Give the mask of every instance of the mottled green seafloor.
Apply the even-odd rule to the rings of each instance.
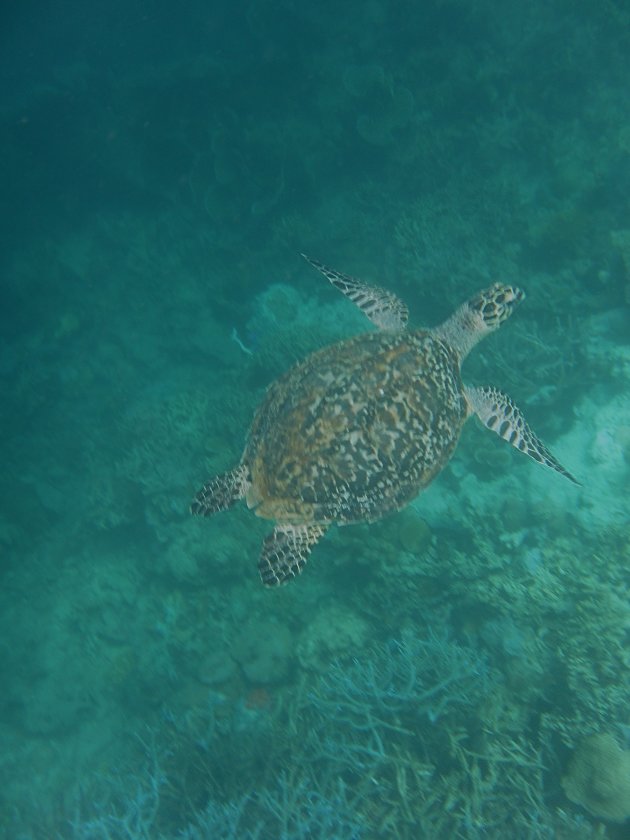
[[[630,18],[622,2],[457,2],[336,4],[257,0],[237,9],[194,6],[172,15],[138,4],[119,18],[113,5],[49,22],[19,11],[6,20],[1,102],[2,444],[0,531],[0,836],[8,838],[374,838],[623,838],[628,826],[605,815],[630,813],[627,753],[593,772],[607,790],[588,780],[578,805],[566,779],[592,734],[611,735],[618,749],[630,750],[629,606],[630,304]],[[378,524],[333,530],[316,550],[300,580],[278,591],[262,590],[255,569],[260,542],[269,526],[241,507],[203,522],[188,517],[187,504],[202,481],[237,461],[251,415],[268,382],[315,347],[369,327],[360,314],[299,259],[299,250],[395,292],[407,301],[415,324],[436,324],[476,289],[498,279],[524,286],[528,298],[509,323],[466,361],[465,379],[506,389],[560,460],[584,483],[578,488],[527,460],[470,422],[452,464],[411,508]]]

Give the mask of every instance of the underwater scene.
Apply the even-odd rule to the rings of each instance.
[[[0,526],[0,839],[12,840],[629,840],[630,818],[630,7],[626,0],[317,0],[25,2],[0,11],[0,295],[2,452]]]

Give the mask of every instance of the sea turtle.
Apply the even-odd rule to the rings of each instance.
[[[460,365],[477,342],[501,325],[525,295],[519,288],[497,283],[471,297],[437,328],[407,329],[408,307],[392,293],[337,272],[303,255],[305,259],[363,311],[378,330],[358,335],[314,352],[290,369],[270,386],[253,420],[240,464],[205,483],[190,505],[192,514],[210,515],[228,508],[241,498],[262,517],[276,521],[272,532],[264,539],[258,569],[265,586],[283,584],[301,573],[313,546],[333,523],[344,524],[374,521],[406,505],[433,480],[451,458],[465,420],[475,413],[484,425],[525,454],[577,483],[529,428],[522,414],[509,397],[493,387],[473,387],[462,384]]]

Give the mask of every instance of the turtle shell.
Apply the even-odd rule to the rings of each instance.
[[[451,457],[468,411],[456,355],[448,345],[427,330],[365,333],[317,351],[289,370],[270,386],[253,420],[242,461],[250,469],[251,483],[246,500],[259,516],[287,522],[344,522],[375,521],[390,511],[403,507],[431,482]]]

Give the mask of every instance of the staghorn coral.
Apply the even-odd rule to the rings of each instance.
[[[616,822],[624,822],[630,815],[630,751],[621,749],[614,738],[609,733],[594,734],[583,740],[575,751],[571,759],[565,776],[562,780],[562,785],[568,798],[587,809],[592,815]]]
[[[490,683],[487,665],[476,654],[443,636],[430,635],[427,639],[419,639],[407,632],[400,640],[394,640],[376,649],[370,658],[363,661],[355,660],[349,664],[336,661],[322,678],[318,692],[311,695],[311,701],[323,715],[333,715],[358,731],[367,732],[378,722],[372,716],[407,715],[413,720],[425,716],[432,724],[452,709],[474,705],[487,690]]]

